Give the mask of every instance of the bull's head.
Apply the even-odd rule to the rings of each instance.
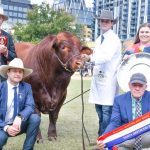
[[[75,36],[72,33],[68,32],[60,32],[56,37],[56,39],[54,43],[53,47],[56,51],[56,56],[61,65],[63,66],[66,71],[74,72],[78,69],[82,67],[87,59],[87,56],[91,54],[92,52],[92,50],[88,47],[83,47],[81,44],[80,40]]]

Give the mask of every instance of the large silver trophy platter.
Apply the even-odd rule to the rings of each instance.
[[[147,79],[147,86],[148,84],[147,90],[150,90],[150,54],[142,52],[143,53],[138,53],[130,55],[130,57],[126,60],[123,61],[119,67],[117,74],[117,78],[120,88],[125,92],[129,91],[128,83],[132,74],[136,73],[140,73],[144,74]]]

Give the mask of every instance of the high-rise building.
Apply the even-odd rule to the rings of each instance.
[[[6,30],[10,30],[14,24],[18,22],[21,23],[27,23],[27,14],[28,10],[32,8],[32,6],[30,0],[1,0],[0,2],[1,8],[2,6],[4,10],[4,14],[8,16],[9,18],[7,22],[3,22],[6,24],[3,24],[3,28]]]
[[[56,10],[63,10],[74,16],[75,20],[75,23],[81,24],[85,26],[87,27],[84,27],[84,39],[85,41],[89,41],[92,40],[92,29],[91,29],[93,22],[93,8],[87,8],[84,0],[55,0],[53,5],[53,9]]]
[[[117,25],[114,26],[114,29],[119,36],[122,40],[134,37],[136,33],[139,26],[145,22],[150,22],[150,0],[94,0],[94,14],[96,15],[100,14],[100,13],[102,9],[106,9],[110,10],[114,13],[114,17],[118,17],[118,21]],[[95,21],[95,25],[93,31],[94,31],[93,38],[94,39],[97,37],[100,31],[99,32],[97,21]]]
[[[87,8],[85,4],[85,1],[83,0],[55,0],[53,5],[53,9],[56,10],[64,10],[69,13],[75,17],[75,22],[78,23],[88,25],[90,26],[92,24],[93,14],[92,10],[91,8]]]

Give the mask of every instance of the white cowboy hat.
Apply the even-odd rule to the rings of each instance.
[[[23,70],[24,72],[24,76],[22,77],[27,77],[29,75],[33,72],[33,70],[28,68],[24,68],[24,66],[22,60],[19,58],[15,58],[7,65],[1,65],[0,68],[0,75],[5,78],[7,78],[7,73],[8,69],[14,68],[18,68]]]
[[[131,54],[129,58],[125,60],[121,63],[117,72],[117,80],[121,89],[125,92],[129,91],[129,87],[128,84],[132,75],[136,73],[141,73],[146,77],[147,81],[147,90],[150,90],[150,75],[149,77],[150,73],[150,55],[149,53],[139,52],[141,53]]]
[[[4,11],[2,7],[0,7],[0,16],[2,16],[5,22],[5,20],[8,20],[8,16],[4,15]]]
[[[118,20],[116,17],[114,20],[113,13],[111,11],[107,10],[102,10],[100,16],[96,16],[96,19],[101,20],[103,19],[110,20],[114,23],[112,24],[116,24]]]

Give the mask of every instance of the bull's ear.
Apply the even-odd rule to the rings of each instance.
[[[54,48],[58,47],[57,46],[57,39],[55,35],[49,35],[47,44],[46,44],[49,49]]]
[[[83,46],[81,49],[81,54],[84,54],[91,55],[93,52],[94,51],[90,48],[86,46]]]

